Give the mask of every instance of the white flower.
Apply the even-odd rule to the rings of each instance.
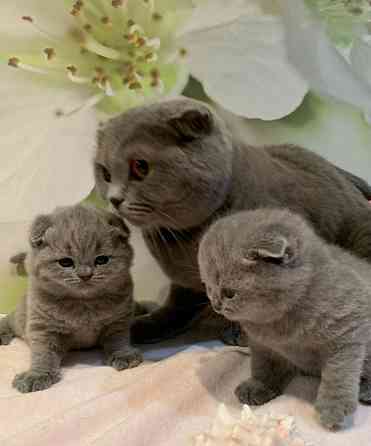
[[[371,7],[368,1],[361,0],[342,1],[338,0],[308,0],[309,4],[317,7],[321,17],[327,18],[324,23],[320,22],[312,10],[301,0],[289,3],[284,0],[280,0],[285,20],[289,60],[309,83],[311,89],[322,95],[346,102],[364,110],[367,116],[371,111],[371,50],[367,35],[367,24],[371,24]],[[344,5],[360,8],[358,12],[353,9],[348,10]],[[341,20],[334,23],[334,17],[341,15]],[[331,6],[327,11],[324,6],[325,2]],[[350,51],[349,62],[347,55]],[[338,48],[333,44],[337,42]],[[331,16],[325,16],[325,12]]]

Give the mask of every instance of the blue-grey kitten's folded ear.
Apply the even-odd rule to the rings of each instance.
[[[249,261],[253,260],[258,261],[260,260],[271,263],[277,263],[288,264],[293,258],[294,252],[288,241],[285,237],[281,236],[274,237],[269,237],[261,240],[252,248],[248,249],[246,260]]]
[[[53,223],[51,217],[48,215],[39,215],[33,222],[31,226],[29,240],[32,248],[42,248],[45,244],[45,234],[47,230],[51,227]]]
[[[108,223],[113,229],[113,233],[117,235],[120,241],[124,241],[126,242],[130,236],[130,231],[124,220],[112,213],[108,212],[106,212],[106,218],[108,222]]]
[[[213,131],[214,119],[210,110],[205,106],[201,106],[198,108],[182,111],[176,116],[172,118],[168,121],[171,128],[175,131],[177,136],[184,142],[188,142],[203,136],[207,136]]]

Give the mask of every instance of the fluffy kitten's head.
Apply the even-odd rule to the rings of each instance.
[[[240,321],[247,320],[258,323],[265,323],[280,318],[291,309],[302,296],[310,282],[312,267],[311,253],[314,246],[318,246],[318,240],[314,233],[302,218],[285,210],[258,210],[238,213],[220,220],[210,227],[202,239],[199,250],[199,261],[201,277],[206,286],[209,298],[215,311],[222,313],[227,319]]]
[[[194,100],[182,98],[132,109],[111,121],[98,133],[98,147],[95,162],[95,173],[97,188],[101,195],[112,204],[116,211],[132,223],[143,228],[160,227],[183,229],[198,225],[204,221],[224,203],[229,188],[232,166],[232,146],[228,133],[220,119],[204,104]]]
[[[38,216],[32,224],[30,233],[31,255],[29,261],[29,267],[32,279],[40,287],[54,294],[59,294],[63,296],[89,298],[103,296],[108,288],[114,292],[128,283],[129,271],[132,262],[133,252],[129,242],[129,230],[123,221],[113,214],[83,205],[78,205],[58,209],[52,214]]]

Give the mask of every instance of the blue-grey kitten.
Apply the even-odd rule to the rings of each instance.
[[[142,360],[141,354],[131,346],[129,332],[133,314],[133,286],[130,272],[133,256],[133,251],[129,243],[129,230],[122,220],[110,213],[82,205],[57,209],[52,215],[39,215],[32,224],[30,232],[30,250],[27,256],[27,269],[30,277],[27,295],[14,312],[0,321],[0,344],[8,344],[15,335],[26,340],[31,350],[31,366],[29,370],[16,376],[12,384],[21,392],[30,392],[46,389],[59,380],[61,362],[68,350],[93,347],[100,344],[104,350],[106,363],[119,370],[137,366]]]
[[[210,227],[201,242],[198,256],[201,274],[214,310],[231,320],[240,322],[243,332],[248,337],[251,350],[251,378],[241,383],[235,391],[240,401],[252,405],[260,405],[279,395],[294,375],[300,372],[321,377],[316,403],[321,422],[331,430],[344,426],[346,416],[354,413],[358,400],[371,404],[371,268],[369,264],[336,246],[330,245],[317,236],[303,218],[288,211],[263,209],[238,213],[220,220]]]

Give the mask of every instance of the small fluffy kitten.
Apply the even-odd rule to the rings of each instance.
[[[371,261],[371,208],[363,195],[370,196],[370,187],[362,180],[338,168],[324,159],[304,148],[290,145],[255,147],[237,139],[228,130],[222,119],[206,104],[186,98],[179,98],[134,108],[110,121],[99,131],[95,164],[96,186],[101,196],[113,205],[117,213],[141,229],[146,243],[155,259],[171,281],[170,293],[164,306],[150,315],[137,319],[133,325],[133,337],[136,342],[152,342],[171,337],[185,330],[196,320],[209,303],[199,275],[197,257],[199,241],[205,230],[219,218],[236,212],[264,207],[288,208],[306,218],[321,237]]]
[[[336,429],[344,425],[345,418],[356,410],[358,400],[371,404],[371,266],[366,262],[320,239],[303,218],[288,211],[263,209],[238,213],[220,220],[211,227],[200,242],[199,257],[200,271],[214,310],[232,321],[239,321],[243,332],[248,336],[252,356],[251,360],[252,376],[237,387],[236,394],[241,402],[252,405],[260,405],[279,395],[292,377],[299,372],[322,377],[316,403],[322,424],[331,429]]]
[[[119,370],[137,366],[143,360],[139,351],[131,347],[129,333],[133,310],[133,286],[130,272],[133,256],[133,251],[129,243],[129,230],[122,220],[112,214],[81,205],[57,209],[53,214],[37,216],[31,227],[30,236],[31,248],[27,256],[27,269],[30,276],[29,289],[25,298],[18,306],[15,312],[0,320],[0,344],[8,344],[14,336],[25,338],[31,349],[31,366],[29,370],[16,376],[12,385],[21,392],[30,392],[46,389],[60,379],[60,367],[62,359],[69,349],[89,348],[98,344],[104,348],[105,363]]]

